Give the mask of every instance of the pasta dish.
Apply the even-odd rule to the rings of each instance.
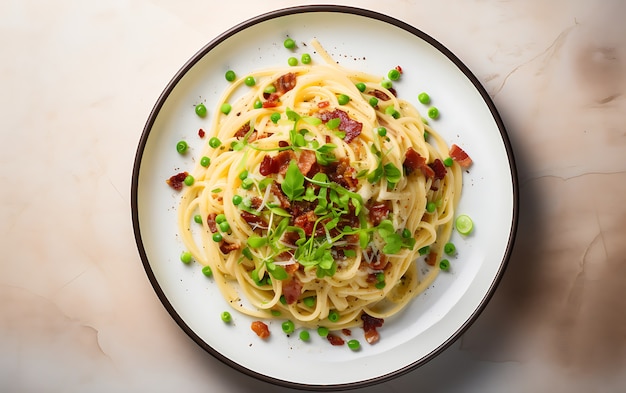
[[[197,157],[195,168],[188,173],[194,179],[182,188],[178,217],[179,233],[184,245],[195,261],[209,267],[222,294],[235,310],[260,319],[288,319],[303,327],[324,326],[332,331],[364,326],[368,343],[377,341],[376,327],[406,306],[408,302],[430,285],[441,269],[438,264],[453,229],[453,219],[462,188],[462,163],[443,139],[408,101],[398,98],[393,86],[381,84],[382,77],[338,66],[315,40],[312,45],[321,61],[259,70],[233,80],[220,99],[207,132],[208,142]],[[418,267],[419,254],[425,254],[428,269]]]

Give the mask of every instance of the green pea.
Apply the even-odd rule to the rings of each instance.
[[[385,108],[385,113],[395,118],[395,119],[399,118],[400,114],[395,108],[393,105],[391,105]]]
[[[289,66],[294,66],[298,65],[298,59],[295,57],[289,57],[287,61]]]
[[[220,231],[227,233],[231,228],[230,229],[230,224],[226,221],[225,221],[221,223],[220,222],[219,227]]]
[[[251,87],[255,85],[256,83],[256,81],[254,77],[252,76],[248,76],[244,81],[245,85]]]
[[[360,348],[360,343],[359,341],[355,339],[352,339],[347,342],[347,344],[348,348],[354,351],[359,350]]]
[[[206,106],[202,103],[200,103],[195,106],[195,113],[200,117],[205,117],[207,114],[207,110]]]
[[[317,332],[319,336],[324,337],[326,337],[329,333],[329,329],[321,326],[317,328]]]
[[[456,248],[454,244],[450,242],[449,242],[444,245],[444,252],[448,255],[452,255],[456,252]]]
[[[423,104],[426,105],[430,103],[430,97],[427,93],[423,92],[418,95],[418,101]]]
[[[232,318],[231,314],[227,311],[225,311],[221,313],[221,318],[223,322],[227,323],[231,322]]]
[[[377,282],[375,285],[376,288],[379,289],[383,289],[386,285],[385,281],[381,281],[383,282]]]
[[[450,267],[450,264],[448,260],[446,259],[442,259],[439,264],[439,266],[441,270],[448,271]]]
[[[364,92],[366,88],[366,87],[365,83],[359,82],[360,83],[356,83],[356,85],[355,85],[360,92]]]
[[[341,105],[345,105],[349,103],[350,99],[349,95],[341,94],[338,96],[338,103]]]
[[[301,57],[301,62],[304,64],[310,64],[312,60],[310,54],[306,53],[303,53]]]
[[[216,214],[215,221],[218,225],[219,224],[226,221],[227,220],[225,214],[221,213],[217,215]]]
[[[412,236],[411,232],[408,228],[404,228],[402,232],[402,237],[405,238],[410,238]]]
[[[223,236],[219,233],[214,233],[212,236],[212,240],[215,242],[221,242],[223,240]]]
[[[209,157],[205,156],[203,156],[200,161],[201,166],[206,167],[208,167],[209,166],[211,161]]]
[[[281,117],[281,114],[277,112],[273,113],[272,114],[270,117],[270,120],[275,124],[277,124]]]
[[[446,167],[451,167],[453,164],[453,159],[450,157],[448,157],[444,159],[443,162]]]
[[[310,334],[308,330],[302,330],[301,332],[300,330],[299,336],[300,340],[305,341],[309,341],[310,337]]]
[[[202,269],[202,273],[207,277],[211,277],[213,273],[212,272],[212,268],[209,266],[204,266]]]
[[[239,205],[243,200],[243,198],[239,195],[234,195],[232,199],[232,203],[235,205]]]
[[[239,179],[243,180],[247,178],[249,173],[248,171],[244,169],[239,175],[238,174]]]
[[[386,136],[387,132],[387,130],[386,128],[381,126],[382,127],[378,127],[377,130],[378,135],[382,137]]]
[[[433,106],[428,109],[428,116],[432,119],[437,119],[439,116],[439,109]]]
[[[425,246],[421,248],[418,251],[420,255],[425,255],[429,253],[430,251],[430,246]]]
[[[328,316],[329,321],[333,322],[337,322],[340,318],[340,314],[335,310],[330,310]]]
[[[189,186],[193,185],[195,180],[193,176],[191,175],[187,175],[183,181],[185,185]]]
[[[281,326],[284,333],[288,334],[293,333],[295,329],[295,325],[293,321],[289,320],[285,321],[284,321]]]
[[[370,106],[375,107],[377,106],[379,102],[378,98],[374,97],[370,97],[369,101]]]
[[[276,92],[276,87],[273,85],[268,85],[263,91],[265,92],[263,93],[271,94]]]
[[[386,89],[391,89],[393,85],[393,84],[390,80],[386,79],[385,79],[381,81],[381,86]]]
[[[183,154],[187,151],[188,147],[188,145],[186,141],[182,140],[178,142],[176,146],[176,149],[179,154]]]
[[[210,147],[215,148],[219,147],[221,145],[221,141],[216,137],[212,137],[209,141],[209,145]]]
[[[435,212],[436,208],[436,204],[433,202],[428,202],[426,206],[426,210],[428,213],[432,213]]]
[[[290,49],[291,49],[295,48],[296,44],[294,40],[292,38],[289,38],[285,39],[283,44],[285,48]]]
[[[263,106],[263,104],[261,100],[256,100],[253,105],[254,109],[261,109]]]
[[[303,299],[303,301],[304,305],[311,308],[315,306],[316,302],[316,298],[314,296],[310,296]]]
[[[388,78],[392,81],[396,81],[400,79],[401,73],[400,71],[396,69],[393,69],[388,72]]]
[[[225,74],[225,79],[230,82],[234,81],[236,78],[236,73],[232,70],[227,70]]]
[[[195,217],[193,218],[195,223],[201,224],[202,222],[202,216],[198,214],[193,216]]]
[[[376,281],[379,282],[384,282],[385,280],[385,274],[382,272],[376,274]]]
[[[192,260],[192,255],[191,253],[187,251],[183,251],[180,256],[180,259],[182,263],[189,264]]]
[[[253,179],[249,178],[245,178],[242,182],[241,186],[242,188],[247,190],[251,188],[254,184],[254,183]]]
[[[229,114],[232,109],[232,108],[231,104],[227,103],[223,103],[220,108],[220,111],[225,114]]]

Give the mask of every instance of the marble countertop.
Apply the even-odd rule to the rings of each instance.
[[[0,390],[7,392],[248,392],[290,392],[236,372],[199,348],[175,323],[157,298],[144,272],[134,241],[130,207],[131,174],[137,145],[147,117],[164,86],[187,59],[222,31],[257,14],[296,4],[330,3],[285,0],[224,2],[156,0],[70,1],[45,2],[8,0],[0,5],[1,78],[0,241]],[[626,230],[626,125],[626,1],[503,1],[350,0],[340,3],[379,11],[416,26],[448,47],[475,73],[493,99],[507,127],[516,158],[520,183],[520,220],[516,244],[506,274],[483,314],[459,340],[429,363],[401,377],[358,392],[448,392],[623,392],[626,385]]]

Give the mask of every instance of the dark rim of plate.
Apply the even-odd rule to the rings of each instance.
[[[168,84],[159,97],[150,114],[142,133],[136,153],[132,175],[131,194],[131,205],[133,228],[138,251],[148,278],[158,297],[168,312],[186,334],[205,350],[213,356],[229,366],[243,373],[269,383],[290,388],[319,391],[331,391],[355,389],[382,383],[405,374],[423,365],[438,355],[458,339],[469,327],[486,307],[501,279],[508,263],[514,244],[518,221],[519,196],[517,172],[512,147],[502,120],[494,104],[486,91],[474,74],[453,53],[432,37],[418,29],[402,21],[375,11],[348,6],[332,5],[309,5],[291,7],[268,12],[244,21],[221,34],[206,45],[184,64]],[[463,324],[446,340],[433,351],[405,367],[381,376],[361,381],[339,384],[324,384],[316,385],[291,382],[260,374],[224,356],[201,339],[183,320],[170,303],[160,286],[149,263],[142,240],[138,209],[138,190],[139,174],[144,150],[153,125],[164,103],[178,83],[191,68],[221,42],[242,31],[265,21],[290,15],[317,12],[346,13],[385,22],[408,32],[428,43],[448,58],[472,83],[487,105],[500,132],[507,155],[512,179],[513,197],[513,211],[510,234],[504,256],[498,271],[480,304]]]

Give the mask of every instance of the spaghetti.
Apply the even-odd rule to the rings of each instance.
[[[451,234],[454,212],[462,187],[461,168],[458,162],[450,163],[448,147],[442,137],[425,123],[417,110],[408,102],[396,97],[394,88],[381,86],[381,77],[343,68],[335,63],[317,42],[312,42],[324,63],[263,69],[232,82],[221,98],[208,134],[211,138],[192,173],[194,183],[183,188],[178,221],[182,241],[197,262],[210,268],[223,295],[236,310],[257,318],[288,318],[302,326],[323,326],[335,330],[358,326],[391,317],[433,282],[440,269],[435,263]],[[425,248],[431,249],[426,259],[433,266],[418,272],[416,259]],[[193,218],[202,217],[200,226]]]

